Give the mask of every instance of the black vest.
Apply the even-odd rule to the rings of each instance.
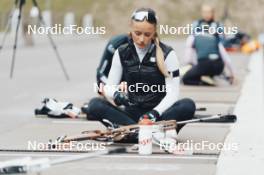
[[[219,52],[218,45],[220,41],[219,36],[217,33],[213,34],[209,34],[208,31],[204,31],[204,34],[200,33],[201,34],[195,34],[194,47],[196,50],[198,59],[199,60],[197,61],[210,58],[208,59],[216,59],[220,58],[220,54]],[[202,32],[202,27],[203,25],[207,25],[208,27],[212,27],[217,28],[220,26],[219,23],[215,22],[212,22],[208,23],[203,20],[198,20],[194,26],[195,27],[197,27],[201,29],[196,32]]]
[[[129,98],[132,103],[141,108],[153,108],[159,104],[166,94],[165,82],[165,78],[163,74],[159,70],[156,61],[156,47],[154,43],[152,43],[148,51],[144,57],[141,63],[139,59],[134,45],[132,40],[128,40],[130,41],[118,48],[120,59],[123,69],[123,81],[126,81],[129,88],[128,93]],[[162,49],[164,54],[165,60],[169,53],[172,49],[172,48],[160,42],[160,46]],[[148,90],[155,86],[154,90],[159,89],[156,87],[159,87],[160,92],[155,92]],[[138,91],[136,91],[136,88],[131,88],[137,85],[142,88],[138,88]],[[149,89],[143,89],[143,85],[144,86],[149,88]]]

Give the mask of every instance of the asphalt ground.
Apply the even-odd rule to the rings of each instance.
[[[95,76],[96,68],[100,60],[101,55],[107,40],[98,38],[73,37],[59,37],[55,38],[60,52],[71,79],[70,81],[65,80],[55,55],[50,45],[44,37],[39,37],[35,42],[35,47],[27,47],[20,43],[17,52],[17,56],[13,80],[9,80],[9,75],[12,50],[11,46],[12,40],[8,42],[6,48],[0,52],[0,78],[1,82],[0,99],[0,148],[17,149],[21,149],[26,148],[28,141],[46,142],[50,139],[54,139],[59,136],[67,134],[77,134],[84,130],[91,129],[98,129],[103,127],[100,123],[88,121],[81,119],[77,120],[65,119],[36,118],[33,113],[35,108],[39,107],[41,100],[45,97],[55,98],[61,101],[69,101],[79,107],[97,94],[94,91]],[[128,153],[121,155],[111,155],[64,164],[56,166],[42,172],[42,174],[85,174],[89,173],[94,174],[133,174],[137,173],[146,174],[209,174],[214,174],[219,153],[201,152],[194,155],[184,155],[154,154],[150,156],[141,156],[135,153]],[[207,111],[196,113],[204,115],[221,113],[223,114],[232,112],[240,95],[240,91],[245,75],[247,75],[247,69],[248,57],[240,54],[232,54],[231,57],[234,63],[236,69],[237,79],[235,84],[231,86],[223,80],[217,79],[218,87],[201,87],[181,86],[181,98],[186,97],[190,97],[194,99],[198,107],[206,107]],[[204,140],[203,136],[210,140],[215,141],[214,139],[224,141],[225,137],[228,132],[229,125],[223,124],[215,125],[211,124],[192,124],[184,130],[187,134],[182,133],[182,140],[193,135],[193,139]],[[70,156],[77,153],[38,153],[8,152],[0,152],[0,161],[27,156],[31,156],[34,158],[47,157],[54,159],[61,157]],[[182,60],[184,53],[184,40],[165,40],[165,42],[174,47],[180,60]]]

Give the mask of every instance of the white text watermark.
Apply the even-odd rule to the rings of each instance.
[[[48,27],[33,25],[28,25],[27,29],[27,33],[30,35],[31,34],[38,34],[43,35],[47,34],[56,35],[62,35],[60,34],[67,35],[71,35],[75,34],[80,35],[86,34],[87,35],[101,35],[106,34],[106,27],[103,26],[99,27],[82,27],[75,25],[71,25],[67,27],[65,27],[60,24],[56,24],[52,27]]]
[[[98,92],[102,93],[106,91],[110,91],[127,92],[132,92],[132,93],[136,92],[140,92],[149,93],[149,92],[156,93],[168,92],[172,90],[172,87],[169,85],[160,85],[156,84],[150,85],[142,83],[137,83],[129,85],[126,84],[128,83],[125,83],[122,85],[126,87],[124,88],[120,88],[120,85],[105,85],[101,83],[100,83],[99,87],[97,83],[94,83],[94,92]]]
[[[205,34],[207,33],[212,35],[216,34],[221,35],[233,35],[238,33],[238,27],[232,26],[234,27],[226,27],[222,26],[214,27],[206,25],[204,25],[200,27],[193,27],[193,25],[192,24],[188,24],[184,26],[178,26],[160,25],[159,28],[159,34],[168,35],[186,35],[201,34]]]
[[[30,150],[37,150],[42,151],[46,150],[57,151],[98,151],[105,150],[106,148],[106,143],[88,142],[84,143],[73,141],[72,141],[68,143],[61,143],[57,142],[51,143],[46,143],[34,141],[28,141],[27,149]]]
[[[188,141],[175,144],[177,143],[167,143],[169,142],[160,143],[160,150],[175,150],[194,151],[223,151],[221,150],[230,151],[237,151],[238,149],[238,143],[221,143],[223,142],[216,143],[204,140],[204,141],[199,142],[195,142],[192,140],[186,140]]]

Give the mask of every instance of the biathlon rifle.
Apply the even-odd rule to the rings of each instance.
[[[93,130],[83,131],[81,134],[72,136],[64,136],[60,137],[57,139],[57,143],[68,143],[72,141],[97,140],[96,141],[112,142],[119,141],[120,141],[126,137],[128,135],[132,133],[138,133],[140,124],[136,124],[134,125],[122,126],[122,127],[110,129],[102,130]],[[171,130],[177,128],[177,125],[182,125],[190,123],[201,122],[219,119],[219,120],[232,123],[236,121],[237,119],[236,115],[222,115],[218,114],[220,115],[215,115],[207,117],[176,122],[176,120],[159,121],[154,123],[155,128],[160,130],[161,131]]]

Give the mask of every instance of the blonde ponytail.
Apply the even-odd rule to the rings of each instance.
[[[170,77],[170,75],[165,64],[163,51],[162,50],[159,44],[160,44],[159,38],[157,37],[155,37],[154,42],[155,40],[156,50],[156,59],[157,65],[161,73],[166,77]]]

